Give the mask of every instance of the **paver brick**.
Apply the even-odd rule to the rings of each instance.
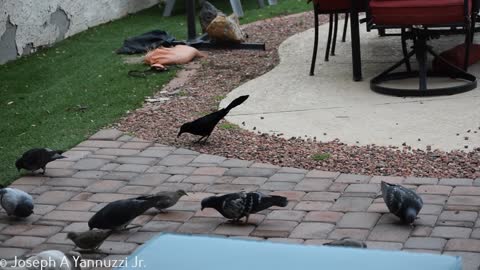
[[[248,167],[253,164],[253,161],[248,161],[237,159],[228,159],[219,164],[219,166],[223,167],[234,168],[244,168]]]
[[[437,215],[425,215],[421,214],[423,215],[418,215],[416,220],[414,221],[414,225],[417,226],[417,225],[430,226],[432,227],[436,224],[438,217]]]
[[[379,184],[383,181],[392,184],[402,184],[405,179],[405,177],[395,176],[373,176],[369,182],[370,183],[375,184]]]
[[[123,143],[124,142],[116,141],[96,140],[87,140],[82,142],[77,146],[80,147],[84,147],[103,148],[116,148],[120,147]]]
[[[142,173],[149,169],[150,167],[149,165],[137,164],[123,164],[119,166],[114,168],[113,170],[116,171],[129,172],[133,172]]]
[[[218,226],[224,222],[224,220],[220,218],[199,218],[195,217],[182,224],[177,231],[179,233],[206,234],[213,232]]]
[[[440,216],[439,220],[444,221],[442,220],[455,221],[468,221],[475,222],[478,216],[478,212],[468,211],[444,211]]]
[[[256,228],[251,234],[252,236],[267,237],[281,237],[281,238],[289,236],[291,231],[299,224],[293,221],[275,220],[266,220],[256,227]],[[301,236],[296,238],[302,238]]]
[[[336,178],[335,182],[339,183],[356,184],[368,183],[371,178],[370,176],[361,175],[353,174],[344,174],[342,173],[341,175]]]
[[[300,182],[295,186],[295,190],[312,192],[315,191],[326,191],[331,184],[332,184],[332,180],[319,178],[306,178]]]
[[[268,181],[279,182],[297,182],[301,181],[304,177],[304,174],[292,173],[285,173],[277,172],[277,173],[271,176],[268,180]]]
[[[335,183],[334,181],[333,185],[332,183],[328,189],[328,191],[335,192],[342,192],[347,188],[348,184],[342,183]]]
[[[378,241],[405,242],[408,238],[412,229],[410,226],[406,226],[393,224],[377,224],[371,232],[368,238],[369,240]]]
[[[308,212],[306,216],[304,217],[304,221],[322,222],[325,223],[336,223],[341,219],[344,214],[340,212],[326,211],[310,211],[312,212]]]
[[[127,142],[122,145],[121,144],[121,148],[130,149],[137,149],[142,150],[152,145],[152,143],[148,142],[142,142],[130,141],[132,142]]]
[[[131,242],[139,244],[142,244],[146,242],[154,237],[159,233],[157,232],[148,232],[138,231],[130,234],[126,240],[126,242]]]
[[[28,249],[15,248],[9,247],[1,247],[0,245],[0,249],[1,259],[11,260],[15,258],[19,258],[28,252]]]
[[[445,245],[447,242],[447,240],[440,238],[418,237],[411,237],[404,243],[404,248],[415,249],[419,249],[438,250],[442,250]]]
[[[104,129],[99,131],[90,137],[89,139],[94,140],[115,140],[119,138],[119,137],[123,135],[123,132],[120,131],[115,129]]]
[[[356,193],[372,193],[376,194],[377,193],[380,191],[380,186],[377,184],[351,184],[346,188],[345,192]]]
[[[448,196],[452,190],[452,187],[450,186],[436,185],[422,185],[418,187],[417,192],[417,193],[424,194],[433,194],[446,195]]]
[[[350,212],[345,214],[337,224],[338,229],[339,228],[352,228],[365,229],[369,229],[373,228],[380,217],[380,214],[376,213],[360,212]]]
[[[276,169],[264,168],[254,168],[251,167],[247,168],[231,168],[223,174],[227,176],[246,177],[269,177],[273,175],[277,171]]]
[[[480,206],[480,196],[450,196],[448,200],[447,204],[452,205],[464,205],[473,206],[477,207]]]
[[[334,180],[335,179],[341,174],[337,172],[322,171],[318,170],[312,170],[308,172],[307,173],[305,176],[307,178],[325,178]]]
[[[80,171],[76,173],[72,176],[73,178],[88,179],[98,179],[108,173],[104,171],[92,171],[86,170],[88,171]]]
[[[116,168],[120,166],[120,164],[112,162],[108,163],[99,168],[98,170],[103,171],[112,171]]]
[[[292,190],[295,186],[296,185],[295,183],[287,182],[270,182],[268,181],[260,187],[264,190],[279,191],[287,191]]]
[[[327,223],[311,222],[304,222],[302,223],[301,223],[297,226],[295,228],[290,235],[291,238],[316,239],[325,239],[330,232],[334,229],[334,225],[332,224]]]
[[[449,239],[445,247],[445,250],[452,251],[461,251],[474,252],[478,252],[480,249],[480,240],[474,239]]]
[[[186,165],[196,158],[196,155],[169,155],[161,160],[159,164],[159,165],[170,166],[181,166]]]
[[[283,196],[287,198],[290,201],[298,201],[304,198],[305,192],[299,191],[275,191],[268,194],[272,195]]]
[[[153,165],[159,161],[155,158],[147,157],[120,157],[115,160],[116,163],[125,164],[130,164],[149,165]]]
[[[275,210],[268,214],[266,218],[268,219],[287,220],[297,221],[298,222],[302,220],[306,213],[304,211],[284,210]]]
[[[127,194],[137,194],[135,195],[148,194],[152,189],[152,188],[148,186],[140,186],[132,185],[128,185],[123,187],[122,187],[117,191],[118,193]]]
[[[59,210],[55,210],[43,216],[43,219],[57,220],[64,221],[87,221],[92,217],[94,213],[93,212],[69,211]]]
[[[434,178],[416,177],[407,177],[403,182],[404,184],[421,185],[434,185],[438,183],[439,179],[438,178]]]
[[[433,229],[432,227],[428,226],[415,226],[411,234],[411,236],[416,237],[426,237],[430,236]]]
[[[480,228],[476,228],[474,230],[473,228],[472,234],[471,232],[470,238],[480,239]]]
[[[428,204],[424,204],[420,212],[420,214],[432,214],[437,215],[441,213],[443,208],[443,206],[441,205]]]
[[[92,179],[74,178],[53,178],[51,179],[46,181],[45,184],[51,186],[61,186],[68,187],[66,186],[75,187],[86,187],[90,185],[96,181],[96,179]]]
[[[74,166],[72,168],[80,170],[94,170],[99,168],[108,163],[109,163],[109,160],[102,159],[86,158],[87,159],[82,159],[76,162]]]
[[[480,196],[480,187],[470,187],[462,186],[460,187],[455,187],[452,192],[452,195],[463,195],[476,196]]]
[[[197,169],[191,174],[196,175],[207,175],[222,176],[227,170],[226,168],[216,167],[202,167]]]
[[[256,185],[260,185],[264,184],[267,180],[267,178],[263,177],[237,177],[231,182],[234,184],[247,184]]]
[[[92,193],[109,192],[114,192],[118,190],[121,187],[125,185],[125,181],[107,180],[100,180],[89,186],[84,190]]]
[[[96,202],[101,202],[109,203],[117,200],[121,200],[135,197],[135,195],[124,194],[108,193],[97,193],[99,194],[94,194],[88,198],[89,201]]]
[[[165,182],[171,175],[167,174],[142,174],[137,177],[129,182],[129,184],[136,185],[156,186],[157,186]]]
[[[402,243],[394,242],[375,241],[366,241],[367,247],[370,249],[390,250],[401,250],[403,246],[403,244]]]
[[[366,211],[372,202],[373,201],[371,198],[351,197],[340,197],[333,205],[330,210],[346,212],[351,211]]]
[[[166,221],[152,220],[147,223],[140,228],[140,231],[162,232],[174,232],[180,227],[181,223],[177,222]]]
[[[140,151],[135,149],[130,149],[110,148],[103,148],[96,151],[95,150],[95,154],[99,155],[103,155],[122,156],[132,156],[136,155],[140,153]]]
[[[389,212],[388,208],[385,203],[373,203],[368,207],[367,212],[385,213],[387,213]]]
[[[467,238],[471,235],[472,229],[468,228],[458,227],[438,226],[433,229],[433,230],[431,234],[432,237],[438,237],[451,239],[452,238]]]
[[[304,200],[313,201],[328,201],[332,202],[337,200],[340,196],[342,194],[335,192],[308,192],[303,198]]]
[[[448,197],[444,195],[423,194],[420,195],[425,205],[426,204],[433,204],[444,205],[447,201]]]
[[[309,171],[301,168],[289,167],[281,167],[278,172],[281,173],[287,173],[298,174],[302,174],[304,175]]]
[[[193,212],[185,211],[171,211],[169,210],[165,213],[160,213],[156,215],[153,219],[154,220],[169,221],[180,222],[184,222],[190,219],[194,214]]]
[[[34,209],[34,213],[38,215],[44,215],[49,212],[53,210],[57,206],[51,205],[35,204]]]
[[[439,182],[440,185],[460,186],[469,186],[473,185],[473,179],[463,178],[441,178]]]
[[[102,177],[102,179],[115,180],[130,180],[138,176],[139,175],[138,173],[130,172],[110,172]]]
[[[193,163],[206,163],[215,164],[219,164],[226,160],[226,158],[221,156],[206,154],[201,154],[193,160]]]
[[[351,238],[359,240],[365,240],[367,237],[370,231],[365,229],[344,229],[336,228],[329,234],[328,239],[339,240],[337,239],[348,238],[346,237]]]
[[[214,193],[227,193],[243,191],[248,192],[257,190],[258,186],[254,185],[244,185],[224,184],[215,184],[210,186],[204,191]]]
[[[218,176],[208,175],[193,175],[186,177],[183,181],[184,183],[203,184],[209,184],[215,182],[216,179],[218,179]]]
[[[270,242],[282,243],[299,244],[303,244],[304,242],[304,240],[302,239],[284,238],[268,238],[267,240]]]
[[[138,246],[137,244],[133,243],[127,243],[123,241],[121,242],[106,241],[102,243],[102,245],[98,249],[102,251],[106,251],[110,254],[123,254],[128,255],[132,253]]]
[[[52,177],[69,177],[76,173],[77,171],[73,169],[57,169],[54,168],[46,170],[45,175],[45,176]]]
[[[328,210],[332,205],[333,204],[329,202],[317,201],[301,201],[293,208],[296,210],[310,211],[323,210]]]
[[[242,224],[242,225],[226,223],[223,223],[217,227],[213,233],[223,235],[243,236],[247,236],[256,228],[254,227],[256,226],[247,224],[248,225]]]
[[[47,169],[52,168],[62,169],[63,168],[68,168],[72,167],[75,163],[74,161],[56,160],[55,161],[48,163],[46,166]]]
[[[13,237],[7,240],[2,244],[5,246],[11,247],[28,248],[33,248],[37,246],[46,241],[46,238],[41,237],[27,236],[13,236]]]
[[[35,203],[44,204],[48,204],[57,205],[66,201],[73,197],[73,196],[77,194],[72,192],[58,191],[49,191],[42,193],[39,197],[35,198]]]
[[[78,211],[87,211],[89,210],[97,204],[87,201],[67,201],[56,207],[57,210]],[[35,212],[37,212],[36,210],[35,208]]]

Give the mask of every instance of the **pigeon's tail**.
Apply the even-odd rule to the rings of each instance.
[[[276,206],[283,207],[287,206],[288,202],[287,198],[282,196],[281,196],[272,195],[268,197],[272,205]]]
[[[225,109],[227,111],[229,111],[234,108],[238,106],[244,102],[244,101],[248,99],[249,95],[243,95],[245,96],[241,96],[232,101]]]

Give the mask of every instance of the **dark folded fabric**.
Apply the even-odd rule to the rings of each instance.
[[[130,54],[145,53],[150,50],[152,50],[161,46],[166,47],[171,47],[175,41],[175,37],[162,30],[155,30],[143,34],[138,36],[132,37],[125,40],[123,46],[115,51],[118,54]]]
[[[448,62],[453,65],[459,68],[459,69],[463,69],[465,56],[465,44],[461,44],[456,46],[441,53],[440,56]],[[480,44],[471,44],[470,48],[470,52],[468,62],[468,67],[480,61]],[[448,74],[452,72],[452,68],[437,58],[435,58],[432,64],[433,70],[438,73],[444,74]]]

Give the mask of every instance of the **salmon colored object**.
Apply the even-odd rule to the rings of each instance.
[[[185,64],[191,61],[196,57],[206,57],[207,55],[190,46],[184,45],[179,45],[169,48],[158,48],[152,51],[148,52],[144,59],[145,63],[153,67],[164,69],[165,65],[176,64]]]
[[[440,56],[444,58],[448,62],[453,65],[463,70],[464,61],[465,57],[465,44],[461,44],[441,53]],[[480,61],[480,44],[471,44],[469,57],[468,62],[468,67]],[[448,73],[452,70],[449,66],[435,58],[432,64],[434,71],[440,73]]]

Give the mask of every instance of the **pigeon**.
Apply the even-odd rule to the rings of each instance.
[[[62,155],[63,151],[57,150],[52,150],[48,148],[35,148],[27,151],[16,161],[15,165],[18,171],[22,169],[28,170],[33,172],[39,169],[43,170],[42,174],[44,174],[46,165],[50,162],[58,159],[67,158]]]
[[[176,204],[181,197],[188,194],[183,190],[178,190],[173,192],[171,191],[160,192],[154,195],[159,196],[163,196],[163,198],[158,201],[155,207],[157,209],[161,211],[164,211],[164,209],[171,207]]]
[[[158,202],[164,198],[164,196],[150,195],[146,196],[142,196],[134,198],[115,201],[108,204],[94,215],[89,221],[88,224],[91,231],[94,228],[116,230],[124,230],[131,221],[149,209],[156,206]]]
[[[4,261],[4,267],[0,269],[9,270],[36,270],[40,269],[47,270],[81,270],[80,264],[81,258],[80,253],[72,251],[65,253],[61,251],[57,250],[46,250],[39,253],[30,255],[24,258],[17,258],[11,261]],[[21,264],[17,263],[21,260],[24,262]]]
[[[288,203],[287,198],[280,196],[270,195],[266,195],[260,192],[250,192],[248,193],[242,192],[232,193],[221,196],[213,196],[205,198],[201,202],[201,209],[208,208],[214,208],[225,217],[234,221],[234,222],[238,222],[242,217],[246,217],[245,223],[248,222],[249,215],[266,209],[273,206],[285,207]]]
[[[25,192],[21,190],[13,188],[0,188],[0,204],[5,210],[9,216],[14,216],[22,218],[25,218],[31,215],[33,212],[34,205],[32,196]]]
[[[220,120],[224,118],[228,114],[230,110],[238,106],[243,103],[247,98],[248,100],[249,95],[245,95],[237,98],[230,103],[227,107],[197,119],[191,122],[186,123],[182,125],[178,134],[177,138],[181,136],[182,133],[189,133],[201,136],[201,138],[196,142],[198,143],[205,138],[204,142],[206,142],[213,130]]]
[[[390,212],[400,218],[404,222],[408,224],[412,224],[423,206],[423,202],[422,198],[413,191],[400,185],[390,184],[383,181],[381,183],[381,189],[383,198]]]
[[[346,237],[327,243],[326,243],[322,245],[331,246],[349,247],[356,248],[367,248],[367,246],[365,242],[347,237]]]
[[[67,234],[67,238],[74,242],[76,246],[82,249],[92,250],[96,249],[112,234],[113,230],[91,230],[80,233],[74,232],[70,232]]]

